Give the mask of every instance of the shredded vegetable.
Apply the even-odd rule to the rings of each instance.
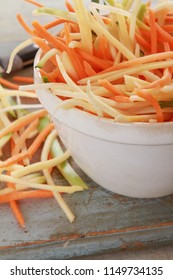
[[[79,110],[83,110],[100,118],[108,118],[115,122],[159,122],[171,122],[173,117],[173,5],[170,1],[158,2],[154,5],[150,2],[135,0],[125,1],[105,1],[104,5],[96,1],[92,1],[87,9],[82,0],[65,1],[66,11],[59,10],[58,8],[46,7],[36,1],[25,0],[35,6],[32,16],[47,15],[54,17],[52,21],[44,25],[34,19],[29,27],[19,13],[16,17],[31,38],[22,43],[12,52],[7,71],[11,72],[14,57],[21,49],[30,44],[35,43],[41,49],[42,57],[36,66],[42,77],[43,82],[34,84],[31,77],[25,79],[18,76],[9,82],[0,77],[0,82],[3,87],[0,92],[0,150],[1,154],[0,169],[0,180],[7,185],[0,192],[0,203],[9,203],[21,226],[24,226],[24,219],[20,211],[19,206],[15,201],[32,197],[47,197],[54,196],[71,223],[74,219],[74,215],[59,192],[70,193],[87,189],[86,185],[76,173],[67,160],[70,155],[68,151],[64,151],[60,144],[52,123],[46,111],[40,108],[38,101],[31,105],[21,102],[24,96],[31,99],[36,98],[35,89],[50,89],[52,94],[58,97],[61,101],[57,108],[69,109],[75,107]],[[67,181],[71,186],[56,186],[52,174],[53,167],[57,167]],[[9,157],[3,158],[3,148],[10,144],[11,149]],[[39,147],[41,151],[41,158],[35,162],[34,156]],[[51,28],[61,26],[61,31],[52,35]],[[24,177],[37,174],[37,176],[26,181]]]
[[[57,25],[62,24],[61,32],[54,34],[36,20],[32,22],[33,29],[31,38],[23,44],[28,44],[30,40],[36,42],[41,49],[43,54],[41,59],[37,66],[43,79],[43,83],[30,86],[20,87],[20,90],[44,88],[44,82],[48,83],[49,89],[62,100],[62,104],[57,107],[66,109],[76,107],[103,118],[109,118],[117,122],[163,122],[172,121],[172,106],[173,96],[171,90],[165,94],[165,87],[173,88],[172,74],[173,50],[172,3],[168,2],[152,4],[136,0],[119,2],[113,1],[106,1],[105,5],[97,3],[100,1],[92,1],[88,8],[85,7],[83,0],[77,1],[73,0],[71,3],[66,1],[67,11],[63,11],[56,8],[45,7],[35,3],[37,7],[33,12],[34,16],[48,14],[54,17],[53,22],[57,21]],[[14,55],[19,47],[12,54],[8,70],[10,69]],[[87,91],[88,80],[91,88]],[[109,103],[113,99],[116,103]],[[145,106],[145,110],[140,109]],[[132,86],[129,85],[129,79]]]
[[[70,222],[75,221],[75,215],[65,201],[63,194],[71,194],[75,192],[82,191],[88,188],[82,179],[75,171],[67,160],[70,156],[69,151],[64,149],[59,142],[58,136],[50,117],[45,110],[38,110],[43,107],[38,102],[35,92],[25,91],[18,90],[18,83],[15,89],[11,89],[11,81],[2,80],[0,94],[0,114],[1,118],[0,125],[0,182],[4,183],[0,191],[0,203],[8,203],[12,211],[20,226],[24,228],[26,223],[25,218],[20,209],[20,200],[33,199],[46,199],[54,197],[62,210]],[[53,181],[57,178],[51,174],[55,168],[58,168],[68,183],[67,185],[58,185]],[[34,78],[30,77],[14,76],[10,79],[20,83],[32,83]],[[32,104],[28,104],[23,101],[26,100],[32,100]],[[11,114],[12,110],[17,114]],[[9,155],[5,152],[9,149]],[[10,98],[8,101],[4,98]],[[41,154],[37,152],[40,150]]]

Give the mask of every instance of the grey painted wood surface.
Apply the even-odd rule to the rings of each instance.
[[[92,254],[92,258],[106,258],[117,259],[144,258],[151,259],[157,255],[159,259],[168,259],[173,257],[172,251],[173,237],[173,196],[156,199],[136,199],[123,197],[109,192],[98,186],[82,173],[82,172],[77,166],[76,168],[85,179],[90,187],[88,191],[70,196],[66,195],[64,196],[77,217],[73,224],[69,224],[53,199],[37,201],[31,200],[20,204],[25,217],[27,226],[25,230],[20,229],[13,217],[8,205],[0,205],[0,259],[54,259],[77,258],[89,258]],[[14,15],[20,11],[24,16],[26,21],[30,22],[30,13],[33,8],[28,6],[23,0],[15,0],[15,5],[13,0],[7,0],[1,2],[0,17],[2,23],[0,26],[0,54],[7,54],[19,42],[28,37],[26,35],[18,25]],[[50,1],[42,0],[43,4],[49,3],[53,6],[57,5],[57,1],[53,0]],[[63,5],[63,1],[58,1],[58,5]],[[14,9],[8,9],[11,5]]]
[[[0,206],[0,217],[1,221],[0,236],[0,259],[31,259],[59,259],[72,258],[112,251],[117,251],[131,249],[144,249],[146,246],[171,244],[173,241],[173,196],[155,199],[137,199],[120,196],[107,191],[98,186],[82,173],[81,170],[78,170],[90,187],[91,188],[87,191],[70,195],[64,195],[64,197],[76,215],[76,221],[72,224],[69,223],[53,199],[38,201],[28,201],[24,203],[19,203],[24,214],[27,225],[25,230],[20,229],[14,220],[8,205],[4,205]]]

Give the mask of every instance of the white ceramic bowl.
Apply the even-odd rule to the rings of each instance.
[[[49,90],[37,90],[37,96],[42,104],[52,117],[61,139],[66,147],[70,149],[72,157],[84,172],[97,183],[101,186],[113,192],[126,196],[144,198],[153,198],[168,195],[173,193],[173,123],[117,123],[111,120],[100,118],[76,109],[63,110],[65,109],[56,110],[58,103],[58,98],[50,93]],[[35,83],[41,82],[39,70],[34,68]],[[37,55],[36,62],[39,60]]]

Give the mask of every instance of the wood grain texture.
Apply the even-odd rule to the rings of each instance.
[[[28,201],[24,203],[20,203],[21,208],[26,220],[27,226],[27,230],[21,230],[15,222],[7,205],[0,206],[0,217],[1,221],[0,238],[0,258],[13,259],[17,258],[24,259],[32,258],[33,259],[62,259],[76,257],[80,257],[93,254],[100,254],[111,250],[142,249],[150,245],[160,245],[173,242],[173,237],[172,233],[173,227],[173,196],[156,199],[136,199],[120,196],[107,191],[93,183],[89,178],[84,175],[83,176],[90,186],[88,191],[83,192],[72,195],[64,195],[64,197],[77,216],[76,221],[70,225],[53,199],[38,201]]]

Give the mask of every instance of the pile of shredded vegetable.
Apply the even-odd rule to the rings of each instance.
[[[37,89],[37,87],[48,88],[62,100],[60,108],[68,109],[75,107],[93,114],[119,122],[165,122],[172,121],[173,115],[173,83],[172,79],[173,67],[173,1],[154,1],[155,5],[152,5],[152,1],[132,0],[125,0],[121,2],[114,0],[105,1],[105,5],[93,2],[90,3],[89,8],[85,8],[83,0],[72,0],[72,2],[65,1],[67,10],[63,11],[56,8],[49,8],[31,0],[25,0],[37,6],[32,15],[52,15],[55,20],[42,26],[37,19],[33,20],[31,28],[20,15],[16,17],[29,34],[30,38],[19,46],[12,54],[8,69],[10,72],[14,56],[18,50],[31,43],[36,43],[42,51],[43,55],[37,66],[40,70],[44,83],[37,85],[21,87],[22,90]],[[60,30],[56,35],[51,32],[52,26]]]
[[[63,198],[63,193],[71,194],[75,192],[82,191],[88,187],[75,171],[67,160],[71,156],[68,150],[65,151],[58,138],[57,132],[47,113],[42,107],[38,101],[35,92],[27,91],[22,91],[18,89],[18,83],[25,83],[33,82],[33,77],[27,77],[13,76],[14,83],[1,77],[0,80],[0,165],[0,180],[1,184],[0,193],[0,204],[8,203],[19,223],[23,228],[25,225],[25,219],[20,209],[20,200],[33,199],[37,199],[54,197],[58,204],[71,223],[75,220],[75,216]],[[55,181],[57,176],[53,175],[55,169],[59,170],[67,182],[67,186],[61,185],[57,185]]]
[[[158,2],[152,6],[152,1],[132,0],[125,0],[121,2],[114,0],[107,0],[104,5],[92,1],[87,9],[82,0],[65,1],[67,10],[62,11],[57,8],[48,8],[33,0],[24,0],[36,6],[33,15],[52,15],[53,21],[43,25],[34,19],[31,26],[27,24],[21,15],[17,14],[17,19],[29,35],[29,39],[22,43],[12,52],[8,67],[7,74],[11,71],[14,58],[19,51],[30,44],[36,43],[42,52],[42,57],[36,66],[39,70],[43,80],[42,84],[34,84],[32,78],[15,77],[13,83],[0,78],[0,150],[1,154],[0,169],[0,181],[4,183],[0,193],[0,203],[9,203],[20,225],[24,226],[25,222],[19,207],[18,200],[30,198],[44,198],[54,196],[60,206],[70,221],[74,221],[74,215],[65,202],[61,193],[71,193],[87,189],[86,185],[76,173],[67,160],[70,156],[69,150],[64,151],[60,145],[54,125],[46,111],[42,108],[37,99],[35,92],[38,88],[47,88],[62,100],[58,108],[70,109],[74,107],[103,118],[108,118],[116,122],[168,122],[173,121],[173,2],[167,0]],[[51,173],[54,167],[58,168],[70,185],[64,186],[56,186]],[[39,147],[41,151],[40,157],[35,161],[34,157]],[[5,156],[4,150],[9,146],[9,155]],[[24,98],[37,101],[24,103]],[[56,35],[51,29],[57,27]],[[15,82],[26,84],[18,86]]]

